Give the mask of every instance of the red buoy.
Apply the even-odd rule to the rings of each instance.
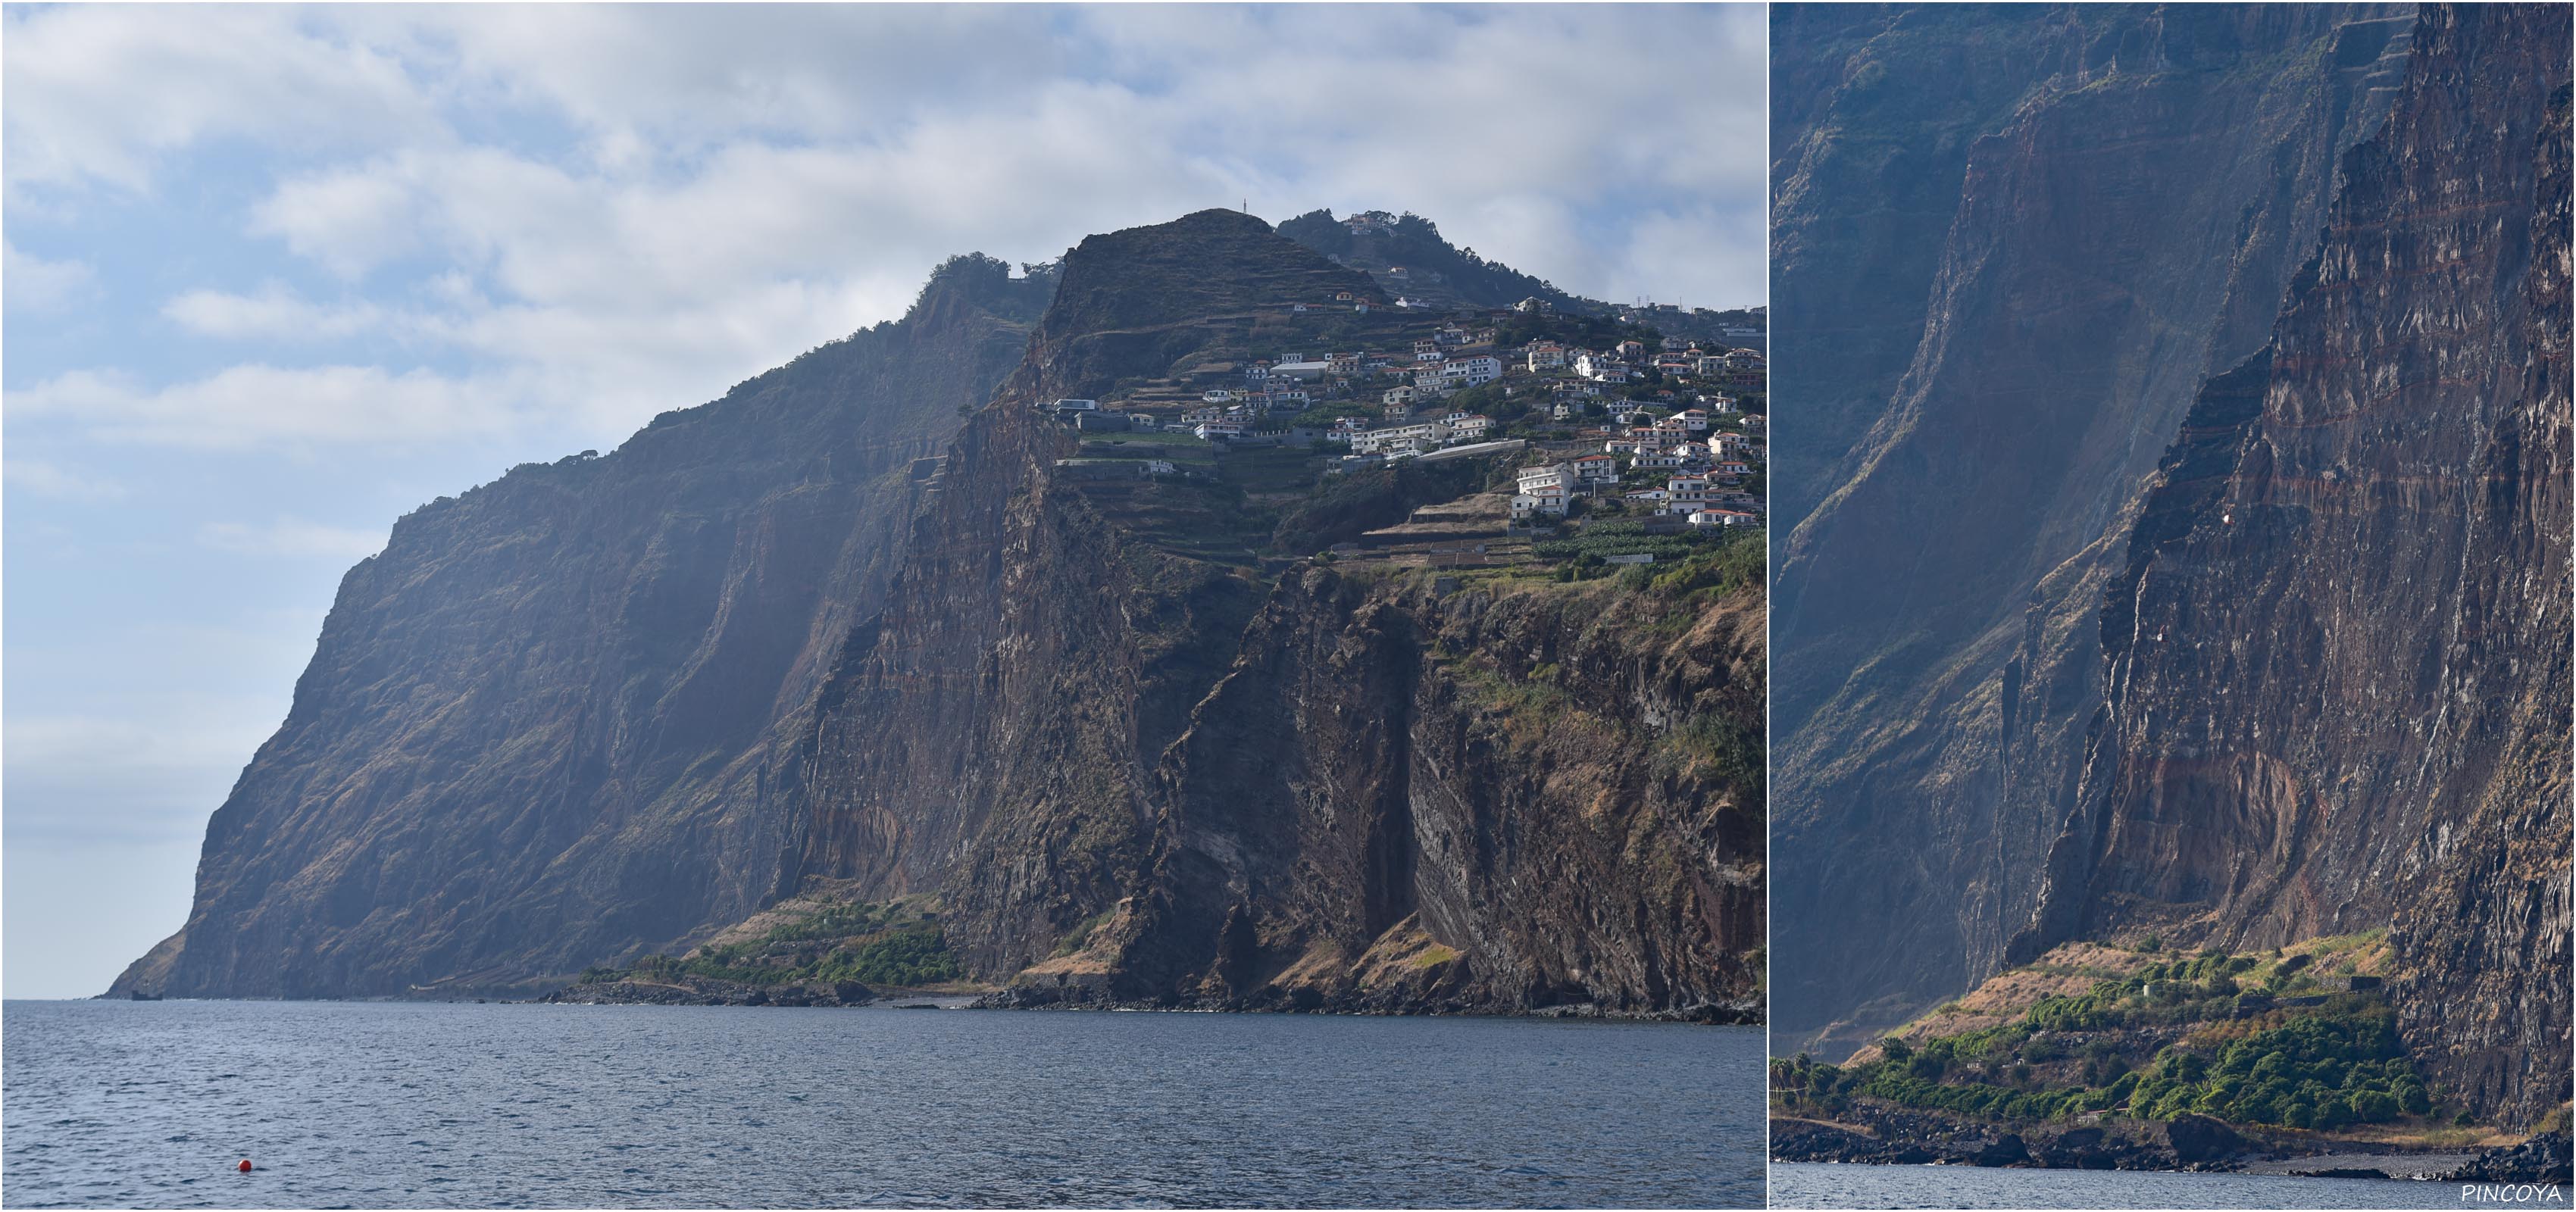
[[[238,1162],[238,1171],[244,1173],[249,1173],[254,1169],[251,1160],[244,1159]]]

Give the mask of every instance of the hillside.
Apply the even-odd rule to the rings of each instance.
[[[1780,872],[1775,1006],[1782,1046],[1836,1057],[2001,968],[2009,939],[2029,922],[2102,687],[2096,613],[2139,496],[2201,383],[2259,349],[2290,277],[2314,247],[2341,154],[2370,131],[2406,55],[2404,17],[2372,8],[2029,8],[2002,22],[1967,8],[1777,8],[1775,83],[1811,94],[1775,108],[1774,262],[1781,304],[1778,378],[1802,385],[1801,433],[1778,470],[1773,726]]]
[[[2377,929],[2391,945],[2385,1004],[2408,1064],[2433,1097],[2482,1123],[2528,1129],[2568,1099],[2566,857],[2531,839],[2565,837],[2567,741],[2564,308],[2543,322],[2564,283],[2565,10],[2428,6],[2418,14],[2364,8],[2033,11],[1968,47],[2027,65],[2019,80],[1958,72],[1911,37],[1952,18],[1914,10],[1843,13],[1789,77],[1847,79],[1828,106],[1787,116],[1782,273],[1831,297],[1876,265],[1928,275],[1922,307],[1878,312],[1868,340],[1782,345],[1783,376],[1831,384],[1821,425],[1849,436],[1851,453],[1791,515],[1778,589],[1779,986],[1780,1049],[1837,1060],[1939,1002],[2060,946],[2153,931],[2171,944],[2237,955]],[[1831,175],[1887,158],[1881,135],[1931,118],[1958,159],[1919,166],[1930,224],[1939,190],[1956,201],[1935,257],[1905,270],[1895,246],[1836,245]],[[1958,524],[1922,526],[1932,504]]]
[[[1511,438],[1387,458],[1346,456],[1295,409],[1376,414],[1375,374],[1411,376],[1417,342],[1484,357],[1502,335],[1387,306],[1371,281],[1236,213],[1214,211],[1086,240],[1031,283],[976,260],[942,273],[910,317],[761,377],[715,405],[665,418],[610,456],[521,471],[462,499],[469,524],[407,519],[386,555],[354,570],[288,723],[210,830],[206,882],[187,931],[130,970],[115,992],[313,996],[537,991],[572,1000],[842,1004],[901,989],[991,993],[998,1002],[1589,1013],[1738,1020],[1758,1016],[1762,928],[1762,565],[1760,533],[1641,515],[1621,502],[1537,528],[1507,518],[1516,461],[1600,447],[1580,421],[1511,399]],[[1212,398],[1261,398],[1285,410],[1208,438],[1172,416]],[[1637,428],[1699,393],[1691,365],[1640,369]],[[1258,378],[1302,350],[1385,350],[1332,376]],[[1714,424],[1693,458],[1753,448],[1742,413]],[[1451,402],[1571,381],[1516,371]],[[1544,317],[1511,329],[1528,341],[1556,330]],[[382,794],[332,799],[375,776]]]
[[[425,506],[397,522],[385,550],[347,573],[285,722],[252,760],[209,826],[188,925],[119,977],[111,992],[235,996],[371,996],[508,988],[744,915],[794,883],[795,747],[809,725],[811,702],[852,624],[877,609],[907,517],[922,491],[915,464],[934,456],[1018,358],[1053,283],[1009,278],[1000,261],[960,257],[939,270],[906,316],[814,351],[699,408],[664,414],[611,454],[520,466],[493,483]]]
[[[1281,222],[1278,233],[1326,255],[1338,263],[1365,272],[1385,293],[1433,311],[1509,308],[1531,299],[1566,315],[1620,319],[1648,326],[1661,335],[1761,348],[1766,311],[1762,305],[1617,304],[1573,295],[1548,282],[1451,244],[1431,221],[1418,215],[1367,211],[1338,219],[1328,210],[1316,210]]]
[[[1759,719],[1759,591],[1686,597],[1708,648],[1658,650],[1601,625],[1599,594],[1621,595],[1629,611],[1665,614],[1667,595],[1552,579],[1553,564],[1503,564],[1441,577],[1384,562],[1347,571],[1263,552],[1271,526],[1237,479],[1088,482],[1052,466],[1079,442],[1035,405],[1110,380],[1151,380],[1170,358],[1232,349],[1278,312],[1291,271],[1308,298],[1348,289],[1353,275],[1239,217],[1211,211],[1174,224],[1218,261],[1255,268],[1237,295],[1200,296],[1176,313],[1083,315],[1084,299],[1124,294],[1135,273],[1112,239],[1087,241],[1066,259],[1064,291],[1024,369],[962,437],[883,618],[835,679],[817,737],[819,812],[807,869],[862,882],[874,895],[940,889],[949,937],[975,972],[1015,981],[1018,1000],[1513,1010],[1565,1004],[1736,1017],[1749,1014],[1760,934],[1758,768],[1695,758],[1691,718],[1740,729]],[[1510,744],[1520,694],[1552,693],[1603,742],[1581,760]],[[1378,309],[1355,342],[1399,341],[1419,322]],[[1506,649],[1505,664],[1462,685],[1453,662]],[[1135,328],[1154,321],[1188,336],[1136,341]],[[1480,888],[1516,882],[1527,891],[1499,902]],[[1520,653],[1559,650],[1534,674]],[[1249,469],[1263,456],[1244,450],[1219,459]]]

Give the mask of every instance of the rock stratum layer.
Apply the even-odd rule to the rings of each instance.
[[[1779,1038],[1833,1054],[2055,941],[2148,928],[2232,948],[2387,925],[2401,952],[2398,999],[2418,1061],[2481,1115],[2524,1124],[2567,1097],[2567,438],[2564,175],[2565,9],[2498,8],[2036,11],[2012,37],[2058,47],[1993,134],[1961,119],[1957,203],[1919,310],[1883,304],[1890,354],[1841,368],[1795,348],[1794,277],[1866,270],[1818,252],[1784,267],[1776,374],[1828,378],[1849,404],[1849,455],[1784,546],[1781,590]],[[1849,38],[1804,40],[1839,56],[1902,54],[1913,13],[1856,52]],[[1785,210],[1783,238],[1853,220],[1819,197]],[[1826,117],[1812,118],[1802,153],[1828,166],[1853,155]],[[1959,906],[1872,937],[1852,929],[1905,903]],[[1911,499],[1938,500],[1955,522],[1926,534]],[[1880,89],[1960,87],[1890,68]],[[2111,139],[2051,139],[2076,116]]]
[[[385,625],[463,594],[446,561],[531,544],[515,494],[558,474],[613,476],[664,422],[604,460],[522,472],[473,494],[483,524],[440,533],[407,519],[387,554],[354,572],[288,728],[262,752],[210,832],[201,897],[187,929],[129,970],[116,992],[323,996],[527,989],[692,945],[804,886],[826,885],[855,902],[935,897],[939,930],[965,973],[1015,1004],[1103,1003],[1396,1011],[1563,1011],[1735,1020],[1758,1016],[1763,931],[1762,592],[1527,580],[1463,588],[1446,577],[1257,555],[1271,520],[1235,486],[1202,477],[1103,480],[1061,474],[1079,437],[1038,405],[1094,397],[1254,341],[1291,299],[1384,298],[1368,280],[1238,214],[1207,213],[1083,241],[1045,285],[986,283],[1017,298],[1054,287],[1043,312],[982,303],[969,327],[937,323],[935,286],[874,359],[948,368],[932,398],[736,396],[665,422],[706,431],[689,449],[750,503],[814,492],[809,471],[864,413],[890,408],[933,430],[804,515],[798,542],[835,558],[764,578],[754,557],[776,546],[768,508],[693,524],[704,551],[682,588],[643,593],[624,564],[596,583],[552,569],[558,549],[635,548],[607,519],[653,533],[671,511],[576,484],[553,492],[615,537],[552,537],[468,582],[511,594],[545,574],[573,602],[676,601],[632,642],[734,690],[729,710],[593,726],[631,750],[631,767],[685,772],[657,813],[520,791],[608,761],[525,757],[524,731],[595,718],[636,675],[624,653],[542,698],[508,680],[598,622],[550,600],[507,611],[532,637],[502,646],[493,613],[453,617],[409,651],[374,646]],[[453,667],[467,652],[491,668],[472,722],[369,697],[391,671]],[[353,802],[324,795],[406,740],[449,764],[405,773],[405,794]],[[799,597],[730,627],[725,586],[792,581]],[[738,433],[748,398],[828,413],[796,427]],[[483,872],[506,837],[523,893],[496,904]],[[447,842],[367,850],[374,836],[428,837],[458,818],[490,823]],[[770,664],[738,671],[712,637],[759,638]],[[359,867],[338,854],[366,853],[367,884],[324,880]],[[909,461],[935,448],[945,460],[918,482]]]

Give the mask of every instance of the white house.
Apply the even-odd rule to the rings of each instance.
[[[1490,418],[1480,414],[1453,413],[1442,422],[1450,428],[1455,439],[1461,441],[1475,441],[1483,439],[1490,430],[1492,423]]]
[[[1623,384],[1629,382],[1630,372],[1626,365],[1603,355],[1587,353],[1576,357],[1575,364],[1576,371],[1596,383],[1607,384]]]
[[[1234,393],[1226,389],[1210,389],[1202,393],[1202,400],[1211,403],[1222,403],[1230,401],[1234,398]]]
[[[1383,392],[1381,397],[1383,405],[1389,407],[1406,407],[1412,404],[1417,394],[1417,389],[1411,386],[1400,386]]]
[[[1096,411],[1099,407],[1098,401],[1091,399],[1080,399],[1062,398],[1054,401],[1053,408],[1059,412]]]
[[[1533,501],[1536,512],[1561,516],[1566,510],[1568,500],[1582,489],[1581,481],[1571,466],[1562,462],[1521,468],[1517,473],[1517,498],[1526,497]]]
[[[1566,365],[1566,355],[1563,347],[1553,342],[1538,342],[1528,348],[1525,355],[1527,369],[1532,372],[1561,368]]]
[[[1591,454],[1576,457],[1568,462],[1580,480],[1589,483],[1615,481],[1620,474],[1615,457],[1608,454]]]
[[[1491,356],[1476,356],[1466,358],[1446,360],[1442,365],[1441,374],[1444,381],[1454,386],[1473,387],[1498,379],[1503,374],[1499,358]]]
[[[1450,438],[1450,430],[1446,425],[1426,422],[1382,428],[1354,434],[1350,440],[1353,454],[1376,454],[1389,452],[1399,448],[1410,449],[1423,444],[1435,447]]]
[[[1272,377],[1282,376],[1304,380],[1317,379],[1326,374],[1330,368],[1328,362],[1317,360],[1294,360],[1277,362],[1269,369]]]

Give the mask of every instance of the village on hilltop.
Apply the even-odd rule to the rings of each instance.
[[[1321,478],[1397,464],[1504,455],[1519,461],[1507,500],[1507,532],[1527,537],[1612,517],[1645,534],[1755,526],[1763,520],[1765,356],[1757,350],[1681,338],[1649,339],[1652,329],[1610,318],[1563,316],[1535,297],[1508,309],[1460,309],[1434,316],[1400,305],[1392,323],[1386,305],[1344,291],[1331,298],[1284,300],[1254,322],[1254,337],[1276,332],[1283,343],[1257,352],[1220,350],[1176,365],[1169,377],[1130,383],[1103,399],[1057,399],[1039,404],[1084,435],[1084,456],[1059,461],[1060,473],[1083,479],[1213,474],[1216,456],[1267,450],[1266,466],[1310,460]],[[1339,344],[1301,345],[1324,317],[1366,318],[1374,305],[1381,313],[1363,325],[1338,324]]]

